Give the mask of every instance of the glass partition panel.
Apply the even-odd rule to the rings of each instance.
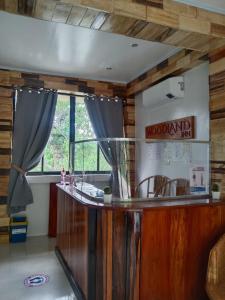
[[[99,139],[79,141],[71,144],[70,159],[70,168],[72,172],[80,175],[75,175],[75,184],[77,190],[95,199],[103,199],[104,188],[109,187],[112,192],[112,201],[128,201],[178,199],[208,197],[209,193],[210,172],[209,167],[209,143],[204,141],[185,140],[164,141],[166,140],[149,140],[118,138],[111,138],[107,139]],[[95,169],[96,164],[103,166],[101,170],[108,171],[103,174],[91,174]],[[96,151],[100,151],[99,155],[92,154]]]

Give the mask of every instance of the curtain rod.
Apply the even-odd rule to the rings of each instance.
[[[29,90],[40,91],[38,90],[43,91],[55,91],[58,92],[56,93],[60,95],[71,96],[75,96],[84,97],[89,94],[83,94],[71,93],[61,92],[54,89],[46,88],[42,87],[38,87],[22,86],[14,86],[13,90],[22,90],[24,88]]]
[[[125,104],[126,100],[121,98],[117,96],[114,96],[116,97],[102,95],[98,96],[94,94],[82,93],[84,94],[73,93],[69,93],[57,91],[58,90],[48,88],[40,87],[21,86],[14,86],[13,89],[16,90],[22,90],[24,88],[29,90],[40,91],[54,91],[58,93],[60,95],[70,96],[77,97],[85,98],[85,96],[88,96],[93,98],[96,97],[100,97],[100,100],[102,97],[102,101],[105,97],[106,98],[113,100],[118,101],[118,99],[121,99]]]
[[[58,95],[72,96],[78,97],[82,97],[83,98],[89,94],[82,95],[78,94],[68,93],[58,92]]]

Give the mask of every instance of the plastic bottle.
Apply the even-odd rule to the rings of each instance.
[[[65,176],[66,178],[66,173],[64,169],[64,167],[61,172],[61,184],[65,185],[65,178],[66,180]]]

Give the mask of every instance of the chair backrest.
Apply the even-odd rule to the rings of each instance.
[[[147,197],[148,198],[152,196],[153,197],[157,197],[160,193],[161,195],[162,188],[169,179],[168,177],[160,175],[153,175],[155,176],[151,176],[144,179],[138,184],[135,190],[135,195],[136,197],[140,197],[140,189],[143,184],[146,184],[146,194],[144,191],[143,197]]]
[[[190,193],[190,184],[189,180],[182,178],[177,178],[168,181],[165,183],[161,190],[162,190],[162,196],[174,196],[189,195]]]

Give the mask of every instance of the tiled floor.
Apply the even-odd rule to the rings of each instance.
[[[3,300],[69,300],[74,300],[76,299],[64,273],[64,272],[54,253],[54,239],[49,239],[46,237],[36,237],[28,239],[26,243],[4,245],[0,245],[0,299]],[[24,287],[24,279],[29,276],[34,274],[45,274],[49,276],[49,282],[39,287]]]

